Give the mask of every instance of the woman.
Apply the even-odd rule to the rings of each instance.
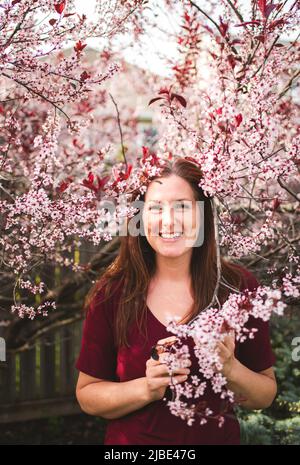
[[[209,407],[215,414],[202,426],[198,416],[190,427],[185,420],[170,413],[166,400],[171,398],[171,378],[166,365],[161,357],[151,357],[151,348],[172,335],[166,328],[170,317],[180,317],[178,324],[186,324],[211,303],[217,280],[217,260],[213,214],[210,200],[198,185],[201,175],[199,168],[192,162],[179,158],[167,163],[160,175],[151,181],[143,198],[144,204],[141,219],[141,229],[144,234],[122,237],[119,255],[93,288],[87,300],[87,314],[84,327],[81,351],[75,367],[80,371],[76,392],[78,402],[84,412],[109,419],[104,444],[145,444],[158,445],[240,444],[239,424],[231,407],[226,411],[224,425],[220,428],[217,421],[222,410],[224,401],[208,386],[201,401],[202,407]],[[251,409],[267,408],[276,396],[276,382],[272,366],[275,360],[270,343],[268,324],[251,316],[248,322],[249,328],[257,327],[255,338],[240,344],[228,335],[219,346],[219,353],[223,366],[222,372],[228,380],[228,386],[236,395],[244,407]],[[222,278],[218,290],[218,298],[221,304],[232,290],[255,289],[259,283],[250,272],[221,258]],[[189,345],[191,363],[189,367],[178,369],[172,376],[173,381],[179,383],[188,382],[191,375],[199,376],[198,361],[193,352],[193,338],[186,338],[185,343]],[[202,217],[199,205],[204,207]],[[199,241],[200,230],[204,239]]]

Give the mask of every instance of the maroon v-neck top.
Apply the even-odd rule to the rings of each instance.
[[[151,346],[156,344],[158,340],[172,335],[148,308],[147,313],[148,342],[144,345],[145,339],[139,332],[137,325],[133,324],[128,334],[128,340],[130,348],[126,347],[119,350],[114,349],[113,326],[114,317],[117,309],[117,293],[105,302],[100,303],[105,291],[100,291],[90,306],[84,324],[81,348],[76,364],[78,370],[93,377],[118,382],[124,382],[145,376],[146,362],[150,357]],[[108,421],[104,443],[106,445],[189,445],[212,444],[240,444],[240,427],[234,411],[231,407],[225,417],[224,425],[219,428],[216,419],[209,419],[205,425],[200,425],[200,418],[195,415],[195,420],[191,426],[187,425],[186,421],[170,413],[166,400],[161,399],[150,403],[142,408],[120,418]],[[258,328],[254,338],[241,343],[236,343],[235,355],[241,363],[255,372],[259,372],[272,366],[276,360],[271,348],[268,323],[259,318],[250,317],[247,323],[248,328]],[[216,415],[222,408],[222,402],[219,396],[215,394],[208,383],[203,397],[195,400],[206,402],[205,406],[209,407]],[[189,376],[196,375],[201,379],[198,368],[198,361],[193,351],[193,339],[189,337],[182,341],[189,346],[192,365]],[[243,268],[243,283],[240,290],[246,289],[253,290],[258,286],[258,282],[253,274]],[[165,397],[170,400],[172,392],[169,385],[166,390]]]

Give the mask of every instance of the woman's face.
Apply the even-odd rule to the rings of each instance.
[[[163,177],[153,180],[149,185],[145,197],[145,203],[143,211],[143,219],[145,234],[149,243],[156,253],[160,254],[167,257],[178,257],[186,253],[191,251],[198,235],[200,220],[200,215],[198,206],[192,189],[188,182],[176,175],[173,174],[167,177]]]

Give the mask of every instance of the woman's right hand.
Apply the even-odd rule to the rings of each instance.
[[[152,357],[147,360],[146,365],[146,381],[149,397],[151,401],[159,400],[163,398],[165,394],[167,388],[171,383],[171,377],[168,371],[168,368],[163,358],[163,353],[159,353],[159,360],[154,360]],[[179,368],[172,371],[173,372],[172,380],[174,384],[181,383],[187,380],[188,375],[190,372],[189,368]],[[189,367],[191,364],[190,360],[186,360],[185,367]]]

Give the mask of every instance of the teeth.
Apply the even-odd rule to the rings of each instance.
[[[164,238],[173,238],[180,237],[181,235],[181,233],[171,234],[167,234],[161,233],[161,236]]]

